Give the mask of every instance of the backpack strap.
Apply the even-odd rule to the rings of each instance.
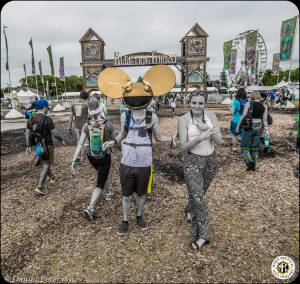
[[[146,125],[149,138],[150,138],[151,144],[152,147],[152,127],[153,129],[152,120],[152,112],[148,110],[146,110]],[[148,125],[152,125],[149,127],[147,127]]]
[[[125,112],[125,129],[126,135],[128,134],[130,121],[131,117],[131,111],[129,108],[129,110]]]

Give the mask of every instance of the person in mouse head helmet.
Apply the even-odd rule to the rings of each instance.
[[[109,147],[114,146],[122,141],[122,156],[119,170],[122,190],[122,198],[123,220],[117,230],[117,235],[123,235],[128,231],[129,211],[131,203],[131,198],[134,193],[137,195],[136,200],[136,220],[138,227],[142,230],[148,230],[148,225],[143,215],[143,211],[149,178],[151,173],[152,155],[152,132],[156,141],[161,142],[174,142],[172,137],[165,136],[160,133],[157,114],[146,110],[153,97],[161,96],[171,90],[175,83],[176,79],[174,71],[169,66],[158,65],[149,69],[144,76],[143,82],[132,83],[128,75],[120,69],[116,68],[108,68],[101,72],[98,79],[98,86],[104,95],[113,99],[118,99],[122,98],[124,104],[129,110],[121,114],[121,130],[115,140],[106,142]]]

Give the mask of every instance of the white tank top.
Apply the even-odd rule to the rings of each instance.
[[[189,152],[202,156],[207,156],[213,153],[214,151],[214,144],[212,140],[210,138],[199,143],[193,148],[189,150]],[[188,128],[188,142],[192,141],[193,140],[204,132],[205,131],[200,131],[195,124],[194,124],[192,119],[191,118],[191,123]],[[206,125],[212,129],[213,127],[211,120],[205,115],[204,118],[205,116]]]

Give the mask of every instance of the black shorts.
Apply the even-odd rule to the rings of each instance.
[[[120,179],[122,190],[122,195],[127,197],[132,195],[135,192],[138,196],[142,196],[146,194],[151,171],[151,167],[132,167],[121,164],[120,165],[119,169],[120,175]]]
[[[98,159],[95,158],[89,155],[88,154],[88,159],[93,167],[97,170],[97,184],[96,186],[103,189],[106,182],[107,181],[110,169],[111,161],[111,155],[105,155],[104,158]]]

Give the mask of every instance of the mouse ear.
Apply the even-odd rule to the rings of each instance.
[[[123,97],[124,89],[124,88],[131,80],[127,73],[120,69],[115,67],[110,67],[112,68],[107,68],[105,69],[99,74],[98,79],[98,87],[104,95],[110,98],[116,99],[121,98]]]
[[[175,73],[171,68],[165,65],[157,65],[152,67],[144,74],[143,81],[148,83],[146,85],[150,84],[152,91],[154,96],[159,96],[163,95],[172,89],[176,82],[176,78]]]

